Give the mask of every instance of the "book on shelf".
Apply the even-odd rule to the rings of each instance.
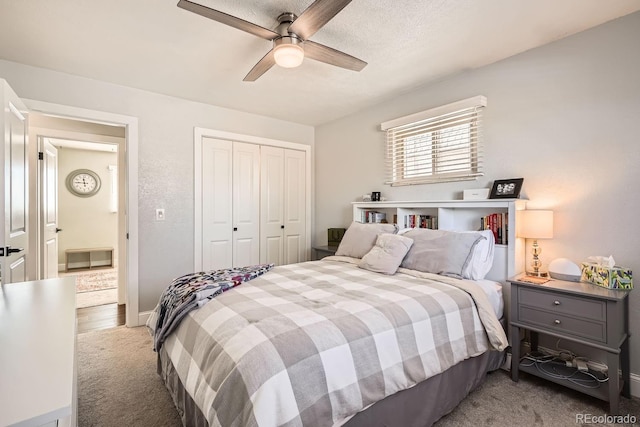
[[[425,215],[413,214],[405,215],[402,224],[397,225],[404,228],[417,228],[438,229],[437,216]]]
[[[488,230],[492,231],[494,238],[496,244],[508,244],[508,214],[503,212],[504,213],[493,213],[483,217],[481,217],[481,230]]]
[[[386,213],[382,212],[369,210],[366,210],[362,212],[362,221],[360,222],[367,223],[380,223],[387,222],[386,219]]]

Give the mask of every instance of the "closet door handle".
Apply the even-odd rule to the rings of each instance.
[[[238,230],[236,226],[235,228],[234,226],[233,231],[237,231]]]
[[[281,225],[281,229],[284,229],[286,227],[283,225]]]

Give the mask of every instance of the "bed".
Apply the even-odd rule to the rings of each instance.
[[[484,380],[486,373],[501,366],[507,341],[501,319],[503,307],[500,285],[470,272],[487,263],[493,242],[485,235],[453,233],[442,238],[443,232],[410,231],[402,235],[381,225],[374,228],[351,224],[335,256],[316,261],[281,266],[217,296],[198,309],[187,313],[158,349],[158,369],[186,426],[428,426],[449,412]],[[157,318],[153,314],[147,324],[153,332]],[[481,264],[474,256],[484,257]]]

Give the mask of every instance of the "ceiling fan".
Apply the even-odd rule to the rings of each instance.
[[[318,43],[308,40],[314,34],[346,6],[352,1],[350,0],[316,0],[298,17],[290,12],[282,13],[277,19],[279,23],[275,30],[270,30],[247,21],[193,2],[188,0],[179,0],[177,6],[200,15],[241,30],[273,42],[273,47],[251,70],[243,80],[248,81],[255,81],[275,64],[287,68],[299,67],[305,57],[332,65],[355,71],[361,71],[368,63],[350,55]]]

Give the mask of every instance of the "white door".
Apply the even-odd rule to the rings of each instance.
[[[240,267],[258,264],[260,260],[260,146],[255,144],[233,142],[233,149],[233,267]]]
[[[200,195],[202,202],[202,270],[213,270],[231,267],[233,262],[233,218],[232,204],[233,200],[232,169],[233,146],[231,141],[221,140],[204,137],[202,141],[202,195]]]
[[[20,111],[26,111],[26,107],[6,82],[0,79],[0,100],[3,108],[3,112],[0,119],[0,128],[3,143],[0,158],[1,175],[4,181],[0,191],[0,221],[3,225],[3,231],[0,235],[0,279],[2,283],[7,283],[27,281],[28,229],[28,166],[27,149],[28,127],[26,118]]]
[[[261,146],[261,196],[262,200],[261,209],[261,262],[279,265],[297,263],[306,261],[306,241],[305,237],[306,223],[306,162],[305,153],[301,151],[267,146]]]
[[[42,137],[39,148],[40,156],[41,195],[41,219],[40,221],[42,229],[41,233],[42,237],[41,254],[41,276],[43,279],[54,278],[58,277],[58,232],[61,231],[58,227],[58,149],[50,143],[48,139]]]
[[[285,226],[283,189],[284,185],[284,149],[270,146],[261,146],[261,227],[260,231],[261,235],[260,263],[273,263],[278,266],[284,264],[284,249],[283,230]]]
[[[304,152],[295,150],[284,149],[284,186],[283,190],[284,198],[284,207],[283,211],[284,219],[284,264],[291,264],[306,261],[306,175],[306,160]]]

